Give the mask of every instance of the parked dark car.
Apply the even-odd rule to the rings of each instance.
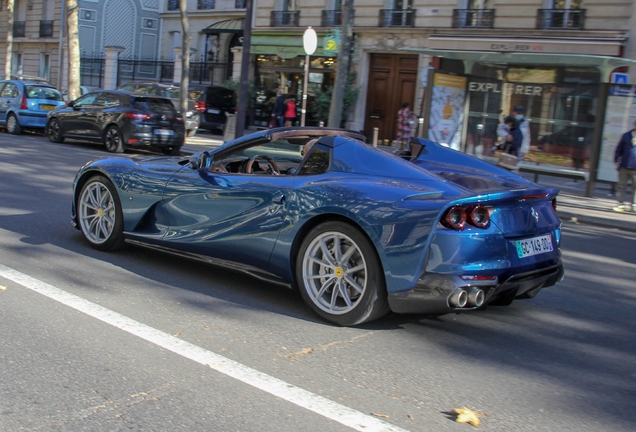
[[[180,113],[180,90],[179,85],[165,84],[154,82],[131,82],[118,87],[116,90],[129,93],[136,93],[164,97],[170,99],[178,113]],[[195,107],[195,101],[189,97],[188,102],[188,111],[184,117],[187,136],[194,136],[199,126],[201,119],[200,113]]]
[[[185,138],[185,130],[182,116],[177,113],[171,101],[167,98],[101,90],[89,93],[54,110],[49,113],[46,132],[51,142],[62,143],[66,138],[101,141],[109,152],[121,153],[128,147],[156,147],[168,155],[178,155]]]
[[[233,90],[220,86],[211,86],[192,84],[189,87],[189,98],[195,101],[196,107],[201,114],[201,119],[199,128],[214,132],[218,132],[223,130],[228,114],[234,114],[236,105],[236,96]]]
[[[45,126],[47,119],[47,114],[58,106],[64,104],[62,96],[54,87],[41,81],[19,80],[5,80],[0,82],[0,125],[6,128],[7,132],[17,135],[25,128],[42,130]]]

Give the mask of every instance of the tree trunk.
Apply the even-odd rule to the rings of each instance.
[[[328,123],[328,127],[339,128],[342,121],[344,92],[348,79],[348,75],[351,58],[351,51],[353,39],[353,0],[345,0],[342,6],[342,39],[338,57],[337,71],[331,103]]]
[[[67,22],[68,59],[68,96],[69,100],[73,100],[81,96],[80,85],[80,53],[78,29],[78,15],[79,9],[77,0],[66,0]]]
[[[190,66],[190,43],[191,37],[189,21],[187,14],[187,0],[179,0],[179,5],[182,28],[182,56],[181,60],[182,68],[182,72],[180,86],[180,111],[185,121],[188,110],[188,95]]]
[[[6,40],[6,54],[5,59],[4,78],[9,80],[11,76],[12,62],[13,34],[14,16],[14,0],[7,0],[6,5],[8,20],[8,26]]]

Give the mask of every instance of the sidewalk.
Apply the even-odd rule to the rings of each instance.
[[[609,185],[597,183],[593,197],[585,197],[585,190],[586,182],[581,180],[573,180],[541,174],[538,183],[547,187],[557,187],[560,191],[557,201],[557,212],[564,223],[587,224],[628,231],[636,232],[636,213],[618,213],[611,210],[617,204],[615,196],[611,196]],[[184,153],[189,154],[200,151],[206,147],[211,148],[217,147],[223,144],[223,136],[200,133],[194,137],[186,139],[186,144],[182,149]],[[534,174],[521,172],[521,176],[533,182]],[[393,147],[385,146],[379,146],[380,149],[390,152]]]

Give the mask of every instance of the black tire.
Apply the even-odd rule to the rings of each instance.
[[[7,117],[6,124],[7,132],[14,135],[20,135],[22,131],[22,127],[21,127],[17,118],[14,114],[9,114]]]
[[[296,281],[304,301],[320,316],[326,321],[342,326],[353,326],[377,319],[384,315],[389,311],[384,274],[374,246],[359,230],[344,222],[335,221],[323,223],[313,228],[303,240],[296,259]],[[320,245],[324,242],[329,249],[330,256],[325,259],[324,249]]]
[[[46,133],[50,141],[56,143],[64,143],[64,138],[61,133],[59,120],[55,118],[48,121],[46,128]]]
[[[161,148],[161,150],[165,155],[172,156],[177,156],[181,154],[181,147],[179,146],[173,146],[169,147],[165,147]]]
[[[106,130],[104,134],[104,145],[107,151],[113,153],[124,153],[124,148],[123,137],[120,131],[117,126],[109,126]]]
[[[121,203],[115,187],[105,176],[98,175],[89,179],[82,188],[76,203],[76,209],[78,222],[83,235],[93,248],[104,251],[113,251],[121,248],[125,241],[123,233],[123,215]]]

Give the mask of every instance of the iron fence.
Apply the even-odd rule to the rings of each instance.
[[[41,20],[40,22],[39,33],[39,37],[42,38],[49,38],[53,37],[53,25],[54,21],[52,20]]]
[[[135,59],[119,59],[117,66],[117,86],[127,82],[144,81],[170,83],[174,83],[174,61]],[[232,69],[232,64],[228,62],[223,63],[201,62],[191,62],[189,78],[191,83],[219,85],[231,77]],[[100,88],[104,85],[105,61],[104,57],[80,57],[80,81],[82,85],[91,86]]]

